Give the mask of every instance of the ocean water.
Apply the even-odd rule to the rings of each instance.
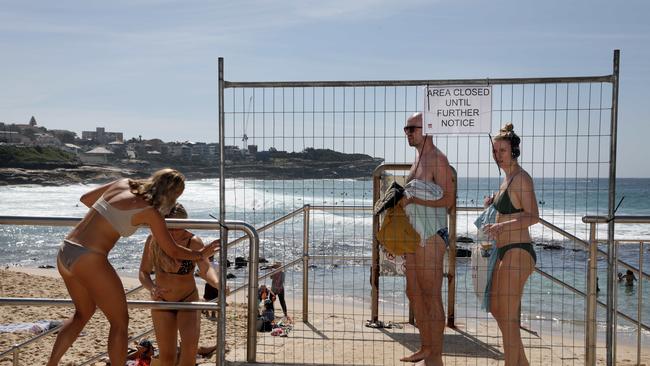
[[[372,205],[372,182],[368,180],[261,180],[227,179],[226,184],[226,210],[228,219],[245,220],[258,228],[308,204],[332,206],[330,210],[311,210],[309,225],[309,255],[344,255],[358,260],[313,260],[309,275],[310,295],[350,301],[368,305],[370,297],[369,263],[362,259],[371,255],[372,215],[361,207]],[[581,222],[584,215],[606,215],[608,186],[605,179],[535,179],[536,193],[542,218],[584,240],[588,239],[588,225]],[[522,321],[533,329],[579,329],[584,321],[584,300],[534,273],[528,282],[522,304]],[[47,216],[83,216],[87,210],[77,199],[93,185],[71,185],[59,187],[24,186],[0,186],[0,207],[4,215]],[[35,267],[41,265],[55,265],[56,250],[69,229],[64,227],[2,226],[0,230],[0,265]],[[530,228],[538,257],[538,267],[584,292],[588,254],[583,247],[538,224]],[[259,234],[261,241],[260,255],[270,261],[288,262],[301,257],[303,252],[303,216],[299,215]],[[179,199],[188,209],[190,218],[208,219],[210,214],[219,215],[218,180],[188,181],[184,195]],[[650,179],[619,179],[617,183],[617,200],[625,196],[617,215],[650,215]],[[456,319],[477,319],[488,316],[480,308],[473,291],[468,257],[457,260],[456,299]],[[142,246],[149,232],[143,228],[131,237],[122,239],[108,257],[121,275],[137,276]],[[482,205],[483,197],[498,188],[499,178],[459,178],[458,207]],[[379,300],[395,312],[405,312],[407,301],[404,295],[404,279],[400,277],[382,277]],[[636,318],[638,293],[638,285],[630,289],[616,282],[619,310]],[[617,239],[650,239],[650,225],[616,225]],[[476,238],[476,230],[472,223],[478,213],[460,211],[457,218],[458,235]],[[287,271],[286,288],[297,297],[302,293],[302,267],[298,265]],[[626,244],[619,245],[619,258],[636,266],[639,262],[639,244]],[[606,258],[598,258],[600,301],[606,302]],[[238,256],[247,257],[249,246],[245,243],[230,250],[228,257],[232,261]],[[230,284],[234,287],[246,280],[246,267],[230,270],[236,277]],[[643,249],[643,265],[646,272],[650,272],[650,242]],[[636,327],[619,320],[619,332],[633,336]],[[206,242],[218,237],[218,232],[196,231]],[[642,309],[646,323],[650,320],[650,301],[645,300]],[[643,298],[650,299],[650,283],[644,281]],[[607,225],[598,227],[599,238],[607,238]],[[340,206],[356,206],[356,210],[340,210]],[[604,319],[604,312],[599,308],[599,318]],[[240,234],[231,232],[231,239]],[[556,249],[544,249],[551,244]],[[472,245],[460,243],[464,248]]]

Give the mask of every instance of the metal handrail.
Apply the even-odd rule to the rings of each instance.
[[[219,307],[217,304],[208,302],[171,302],[161,301],[139,300],[127,300],[127,307],[132,308],[139,308],[165,310],[211,310],[218,311]],[[19,306],[60,306],[67,307],[74,306],[74,302],[70,299],[46,298],[24,298],[0,297],[0,305]]]
[[[257,232],[260,233],[265,231],[275,226],[303,213],[305,209],[308,205],[299,208],[285,215],[266,224],[261,227],[256,229]],[[232,241],[228,241],[228,249],[235,245],[246,239],[246,236],[242,236]]]
[[[47,330],[39,334],[20,343],[14,345],[6,351],[0,352],[0,360],[4,356],[10,353],[18,350],[29,345],[29,344],[33,343],[43,337],[52,333],[57,332],[61,328],[63,324],[61,324],[53,328]],[[126,297],[127,296],[136,292],[140,291],[144,286],[140,285],[125,292]]]
[[[80,219],[69,217],[0,216],[0,224],[21,225],[35,225],[68,226],[76,224]],[[372,206],[315,206],[305,205],[259,228],[256,232],[267,230],[293,217],[310,210],[334,211],[339,210],[370,211]],[[71,305],[71,300],[61,299],[0,298],[0,304],[23,305],[50,305],[67,306]],[[173,228],[214,229],[216,224],[215,220],[190,220],[168,219],[168,227]],[[219,309],[216,299],[210,302],[182,303],[164,303],[159,307],[169,309],[179,307],[186,307],[193,310],[202,309]],[[289,267],[299,264],[303,259],[299,258],[263,275],[257,275],[255,281],[244,284],[231,292],[235,293],[247,287],[257,289],[257,284],[259,280],[266,278]],[[541,224],[569,239],[588,248],[590,244],[543,219],[539,218]],[[543,271],[535,268],[541,275],[581,296],[586,297],[585,293]],[[306,253],[310,259],[372,260],[372,257],[338,256],[310,256]],[[127,301],[129,307],[152,308],[157,308],[160,306],[152,301]],[[56,328],[32,338],[19,346],[24,347],[56,329]],[[641,217],[637,220],[632,217],[624,217],[625,223],[640,223],[637,221],[646,219],[650,221],[650,217]],[[482,211],[482,207],[458,207],[457,211]],[[249,343],[254,343],[255,347],[248,343],[249,355],[256,346],[256,339],[249,337]],[[582,220],[605,222],[603,218],[587,216]],[[638,321],[617,310],[618,315],[627,320],[633,322]],[[228,242],[228,248],[242,241],[246,236]],[[638,271],[638,269],[618,259],[619,264],[627,268]],[[5,355],[13,351],[17,351],[20,347],[14,346],[10,350],[3,352],[0,356]],[[140,290],[142,285],[126,292],[130,293]],[[650,330],[648,325],[641,323],[641,327],[646,330]],[[648,274],[642,272],[641,276],[648,278]],[[599,250],[599,255],[607,255],[603,251]],[[603,302],[598,301],[598,305],[607,306]],[[253,274],[258,272],[254,269],[249,273]],[[249,305],[249,310],[256,307]],[[234,225],[229,223],[228,228]],[[616,217],[617,223],[620,217]],[[153,330],[149,330],[146,334],[148,334]]]
[[[555,283],[560,285],[580,296],[587,298],[588,294],[558,279],[552,275],[538,268],[535,268],[536,272]],[[618,315],[628,321],[633,323],[637,323],[637,319],[635,319],[628,315],[622,312],[617,310]],[[646,330],[650,332],[650,325],[645,324],[641,322],[641,327]],[[606,309],[607,304],[597,299],[597,304]]]
[[[596,236],[597,224],[608,224],[608,253],[607,291],[608,295],[607,302],[607,328],[606,341],[608,346],[607,351],[607,364],[614,364],[616,359],[616,339],[615,335],[617,320],[617,287],[613,284],[616,273],[616,265],[620,263],[617,256],[617,250],[619,242],[614,236],[614,224],[650,224],[650,216],[617,216],[612,213],[616,210],[610,210],[610,215],[606,216],[584,216],[582,222],[590,224],[591,253],[595,254],[599,241]],[[642,321],[641,310],[643,299],[641,291],[643,278],[648,276],[643,272],[643,239],[639,249],[639,268],[630,268],[639,275],[639,292],[637,304],[637,320],[627,319],[637,325],[637,361],[640,361],[641,339],[641,328],[648,329]],[[596,312],[593,305],[596,291],[595,265],[590,267],[588,279],[588,288],[590,300],[586,315],[588,322],[595,322]],[[595,365],[595,327],[592,327],[586,336],[586,358],[589,365]],[[610,209],[612,208],[613,201],[610,195]]]
[[[593,215],[591,216],[584,216],[581,220],[585,223],[606,224],[612,221],[616,223],[623,224],[650,224],[650,216],[646,216],[642,215],[636,216],[626,215],[614,216],[611,221],[607,216],[597,216]]]
[[[131,342],[137,340],[154,332],[154,328],[152,327],[144,331],[137,335],[129,338],[128,342]],[[107,355],[109,352],[105,351],[92,357],[80,364],[80,366],[87,365],[94,361],[99,359],[102,357]],[[234,290],[229,292],[228,296],[234,295],[236,293],[246,288],[248,284],[246,284]],[[215,303],[219,300],[216,298],[205,302],[209,303]]]
[[[590,246],[588,242],[570,233],[559,227],[540,217],[539,219],[539,223],[555,232],[576,243],[584,247],[585,249],[590,250]],[[617,263],[627,269],[629,269],[650,281],[650,274],[646,272],[642,272],[637,268],[630,264],[620,259],[617,259]],[[614,221],[621,223],[650,223],[650,221],[646,221],[642,222],[633,220],[636,217],[643,219],[647,218],[650,219],[648,216],[617,216]],[[582,221],[586,223],[596,222],[596,220],[603,223],[607,221],[606,217],[600,216],[585,216]],[[483,207],[471,206],[465,206],[463,207],[458,207],[458,211],[466,211],[470,212],[477,211],[482,211]],[[607,252],[597,248],[597,254],[602,257],[606,257],[608,256]],[[627,239],[616,239],[617,242],[626,241],[637,243],[640,241],[639,240]],[[619,222],[619,218],[624,218],[623,222]],[[599,244],[603,240],[598,240]]]
[[[457,79],[431,80],[379,80],[357,81],[288,81],[246,82],[224,81],[224,88],[295,88],[330,87],[372,87],[395,86],[428,86],[442,85],[446,86],[451,85],[485,85],[512,84],[553,83],[572,83],[595,82],[612,82],[613,75],[604,75],[602,76],[557,77],[510,78]]]
[[[562,229],[540,217],[539,222],[546,227],[559,234],[583,246],[588,250],[590,249],[589,243]],[[536,267],[536,272],[543,276],[573,292],[586,298],[589,295],[579,290],[572,286],[558,279],[552,275]],[[639,220],[634,220],[635,216],[624,216],[625,223],[650,223],[650,216],[638,216]],[[647,273],[641,272],[633,266],[617,258],[618,263],[627,268],[649,279],[650,277]],[[605,223],[607,218],[596,216],[584,216],[583,222],[588,223],[600,221]],[[459,207],[458,211],[483,211],[482,207]],[[637,320],[624,313],[617,311],[618,315],[631,322],[637,322]],[[597,254],[606,258],[607,253],[598,248]],[[641,323],[641,327],[650,331],[650,326],[645,324]],[[606,307],[606,304],[597,300],[598,305]],[[644,219],[648,221],[642,222],[639,221]],[[619,221],[617,216],[614,221]]]
[[[230,230],[240,230],[245,232],[249,239],[249,281],[248,292],[249,302],[248,306],[247,347],[247,354],[248,360],[254,362],[256,351],[256,326],[255,322],[256,310],[255,302],[257,290],[257,279],[259,263],[259,236],[253,226],[243,221],[226,221],[223,225],[217,221],[210,220],[166,219],[168,228],[183,228],[213,230],[220,230],[222,226]],[[62,226],[74,226],[82,220],[78,217],[50,217],[28,216],[0,216],[0,225]],[[182,303],[142,301],[126,301],[132,307],[177,309],[182,308],[198,310],[203,309],[211,309],[218,310],[218,305],[211,303]],[[70,299],[37,299],[15,298],[0,298],[0,303],[39,305],[49,305],[68,306],[73,303]],[[225,354],[225,325],[225,312],[219,310],[218,334],[224,335],[216,340],[219,354],[219,358],[223,358]],[[225,271],[221,271],[221,293],[225,293]],[[19,348],[13,348],[15,364],[17,360]],[[226,253],[228,245],[221,249]]]
[[[100,359],[108,355],[108,353],[109,352],[105,351],[93,356],[80,364],[80,366],[89,365],[90,363]],[[152,328],[148,330],[129,338],[128,339],[127,343],[129,343],[135,341],[152,333],[155,330]]]

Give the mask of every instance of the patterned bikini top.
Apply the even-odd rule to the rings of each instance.
[[[154,251],[154,263],[158,270],[163,272],[181,275],[185,275],[193,273],[195,268],[195,262],[191,260],[180,260],[174,259],[168,256],[160,247],[156,247]],[[172,263],[180,263],[179,269],[175,272],[167,271],[164,267],[170,268],[169,267]],[[188,249],[194,235],[191,235],[187,241],[186,246]],[[155,242],[152,244],[158,246]],[[159,257],[166,257],[163,259]]]

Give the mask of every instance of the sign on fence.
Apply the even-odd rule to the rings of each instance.
[[[492,104],[492,86],[478,86],[467,85],[463,86],[426,86],[424,96],[424,124],[423,134],[469,134],[482,133],[486,134],[490,132]]]

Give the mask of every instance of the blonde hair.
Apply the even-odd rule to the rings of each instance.
[[[131,193],[141,197],[160,212],[164,216],[168,214],[173,206],[177,197],[184,189],[184,185],[185,177],[178,171],[170,168],[166,168],[157,171],[148,178],[144,179],[130,179],[128,181]]]
[[[155,267],[161,269],[165,272],[172,273],[177,272],[180,265],[180,261],[166,254],[160,247],[153,236],[149,248],[151,257]],[[164,218],[185,219],[188,217],[187,212],[183,205],[179,203],[175,203],[170,212]]]
[[[519,147],[521,140],[518,135],[514,131],[514,127],[512,123],[508,122],[500,129],[498,134],[494,137],[494,141],[507,141],[510,143],[512,154],[513,159],[519,158],[520,154],[520,147]]]

